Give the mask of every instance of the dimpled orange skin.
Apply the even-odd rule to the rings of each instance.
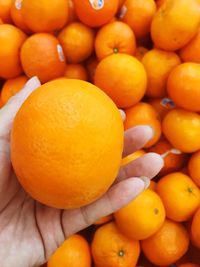
[[[20,61],[20,49],[27,37],[21,30],[14,26],[9,24],[3,24],[1,25],[0,26],[0,41],[1,45],[0,54],[0,77],[5,79],[14,78],[18,76],[22,73],[22,69]]]
[[[75,267],[79,267],[81,262],[81,267],[91,267],[91,258],[90,247],[88,243],[85,238],[84,239],[81,235],[75,234],[77,235],[73,235],[66,240],[65,241],[56,251],[50,258],[48,262],[47,267],[64,267],[68,266]]]
[[[96,85],[100,88],[109,96],[110,96],[119,108],[128,108],[138,103],[143,97],[145,93],[147,83],[147,79],[145,70],[143,66],[140,61],[138,61],[135,57],[125,54],[119,53],[117,54],[113,54],[107,57],[100,61],[100,62],[97,66],[95,73],[94,81]]]
[[[106,0],[102,1],[90,0],[74,0],[75,8],[76,13],[79,19],[85,24],[91,27],[98,27],[103,25],[109,22],[115,15],[118,9],[119,4],[119,0]],[[101,8],[97,9],[93,8],[92,2],[97,5],[98,3],[102,2],[103,4]]]
[[[163,133],[168,140],[172,145],[173,147],[178,149],[182,151],[183,152],[190,153],[195,152],[200,149],[200,117],[197,113],[189,111],[187,111],[183,109],[175,108],[167,113],[163,120],[162,127]]]
[[[165,209],[161,199],[160,199],[159,195],[152,190],[147,189],[143,192],[135,199],[127,205],[119,210],[114,215],[117,224],[120,230],[128,237],[135,240],[142,240],[147,238],[156,233],[160,228],[164,222],[165,218]]]
[[[114,53],[124,53],[132,55],[134,55],[134,54],[136,47],[136,42],[134,33],[130,27],[126,24],[122,22],[118,21],[116,21],[107,24],[101,28],[98,32],[96,36],[95,43],[95,51],[97,56],[99,60],[101,60],[105,57]]]
[[[200,151],[198,151],[192,155],[189,161],[188,166],[189,173],[194,182],[200,187]]]
[[[46,33],[38,33],[31,36],[26,40],[21,49],[21,55],[20,53],[21,61],[22,65],[25,73],[28,77],[37,76],[43,84],[44,83],[53,79],[58,78],[64,75],[65,70],[66,66],[63,51],[56,37],[50,34]]]
[[[149,125],[153,128],[154,132],[154,136],[153,137],[144,147],[146,148],[150,147],[156,143],[159,139],[161,135],[161,125],[159,117],[159,115],[156,111],[150,104],[142,102],[141,102],[136,105],[130,108],[125,110],[126,114],[126,119],[124,123],[125,130],[135,126],[140,125]]]
[[[52,1],[44,0],[37,1],[33,0],[23,0],[22,9],[22,13],[23,19],[25,23],[31,31],[36,32],[49,32],[60,29],[67,23],[68,19],[68,1],[66,0],[50,0]]]
[[[200,110],[200,68],[199,64],[190,62],[186,63],[181,64],[175,68],[173,70],[170,74],[168,79],[167,86],[167,91],[170,98],[174,101],[176,105],[187,110],[199,112]]]
[[[187,252],[189,245],[189,236],[185,228],[182,224],[174,222],[170,220],[166,220],[163,225],[157,233],[145,240],[141,241],[142,250],[149,261],[154,264],[161,266],[167,266],[172,264],[178,260]]]
[[[23,75],[20,76],[16,78],[10,79],[9,79],[5,82],[2,88],[1,93],[1,99],[4,105],[13,95],[14,95],[23,88],[23,87],[28,80],[27,76]]]
[[[175,221],[180,222],[186,221],[192,218],[193,215],[197,209],[200,204],[200,193],[199,189],[195,183],[194,183],[190,177],[180,172],[175,172],[169,174],[165,176],[160,179],[157,185],[157,191],[163,202],[166,210],[167,217]]]
[[[35,91],[32,94],[24,103],[16,116],[12,130],[11,141],[11,156],[13,167],[20,182],[26,191],[35,199],[47,205],[58,208],[78,208],[94,201],[106,192],[116,177],[120,166],[123,146],[123,124],[119,111],[111,100],[100,90],[93,85],[87,82],[79,80],[72,80],[63,78],[45,84]]]
[[[184,0],[166,0],[157,11],[152,21],[151,28],[151,35],[154,43],[156,47],[165,50],[170,51],[174,51],[179,49],[186,45],[196,34],[199,26],[200,20],[200,2],[197,0],[190,0],[192,1]]]
[[[178,65],[181,63],[180,59],[177,54],[173,52],[169,52],[158,49],[152,49],[145,54],[142,60],[142,62],[145,68],[147,73],[148,81],[146,95],[150,97],[164,97],[166,94],[166,88],[167,80],[171,71]]]

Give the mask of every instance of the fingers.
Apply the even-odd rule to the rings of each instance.
[[[154,134],[153,129],[149,126],[141,125],[129,129],[125,131],[124,138],[124,146],[123,157],[124,157],[143,147],[153,136]]]
[[[37,88],[41,85],[41,84],[37,77],[34,77],[29,80],[21,91],[11,98],[8,102],[0,111],[0,138],[6,138],[6,140],[9,136],[13,121],[15,116],[22,104],[31,93]]]
[[[139,177],[144,176],[150,178],[150,179],[156,176],[162,168],[164,164],[163,160],[161,156],[155,153],[148,153],[143,156],[137,159],[122,167],[121,168],[119,172],[118,176],[116,180],[117,182],[134,176]]]
[[[141,193],[145,188],[149,186],[149,179],[135,178],[129,178],[129,179],[114,185],[105,195],[95,202],[91,204],[80,209],[72,210],[67,210],[63,212],[62,222],[64,231],[66,236],[69,236],[87,227],[93,223],[98,219],[102,217],[112,213],[116,211],[127,204]]]
[[[126,117],[126,114],[123,110],[119,109],[121,116],[123,121],[125,121]]]

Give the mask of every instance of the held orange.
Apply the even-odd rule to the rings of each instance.
[[[143,97],[145,93],[147,83],[147,79],[145,70],[142,64],[134,57],[130,55],[126,54],[119,53],[117,54],[113,54],[108,56],[101,60],[96,69],[94,83],[100,88],[114,101],[119,108],[128,108],[138,103]]]
[[[152,21],[151,28],[151,35],[154,43],[156,47],[165,50],[170,51],[174,51],[179,49],[186,45],[196,34],[199,26],[200,20],[200,2],[197,0],[166,0],[157,11]]]
[[[68,18],[68,1],[66,0],[42,0],[38,1],[32,0],[23,0],[22,6],[21,7],[23,20],[30,30],[34,32],[50,32],[52,31],[61,29],[67,22]]]
[[[164,206],[158,194],[152,190],[147,189],[143,192],[135,199],[129,204],[115,213],[114,215],[116,220],[116,222],[119,228],[126,236],[135,240],[142,240],[147,238],[156,233],[160,228],[164,222],[165,218],[165,211]]]
[[[14,122],[11,139],[11,157],[13,166],[17,176],[21,184],[30,195],[37,200],[47,205],[58,208],[77,208],[90,203],[98,198],[105,193],[113,182],[118,172],[121,162],[123,143],[123,125],[120,112],[111,100],[99,89],[93,85],[87,82],[79,80],[73,80],[62,78],[45,84],[31,94],[31,96],[26,100],[17,114]]]
[[[80,235],[76,234],[68,238],[56,251],[50,258],[47,265],[49,267],[67,267],[65,266],[79,267],[81,264],[81,267],[91,267],[91,258],[90,247],[87,241]]]
[[[194,152],[200,149],[200,115],[194,112],[189,111],[182,109],[176,108],[166,113],[168,114],[164,117],[163,124],[162,122],[163,133],[168,140],[172,145],[173,147],[178,149],[183,152],[190,153]]]

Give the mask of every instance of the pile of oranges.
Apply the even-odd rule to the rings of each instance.
[[[121,161],[124,166],[148,152],[155,152],[161,154],[164,160],[164,166],[149,188],[128,205],[110,216],[101,219],[88,229],[67,239],[49,260],[47,267],[62,267],[66,266],[97,267],[128,267],[141,266],[146,267],[161,266],[168,267],[174,264],[178,267],[200,267],[200,105],[200,0],[194,0],[50,0],[0,0],[0,81],[1,85],[0,106],[5,105],[9,99],[21,89],[30,77],[37,76],[43,84],[60,77],[88,81],[100,88],[113,100],[117,107],[124,110],[126,114],[124,125],[125,130],[138,125],[150,125],[154,133],[153,138],[145,145],[144,149],[136,152]]]

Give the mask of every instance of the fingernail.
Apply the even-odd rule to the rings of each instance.
[[[144,183],[144,189],[147,189],[150,185],[150,179],[148,177],[142,176],[138,178],[141,179]]]
[[[119,109],[121,116],[123,121],[125,121],[126,117],[126,113],[121,109]]]
[[[154,137],[155,132],[153,128],[154,127],[152,127],[148,125],[138,125],[133,128],[138,128],[139,131],[141,131],[145,132],[148,137],[149,140]]]
[[[26,82],[25,87],[30,87],[30,89],[35,89],[41,86],[41,83],[37,76],[35,76],[33,77],[27,81],[27,84]]]

